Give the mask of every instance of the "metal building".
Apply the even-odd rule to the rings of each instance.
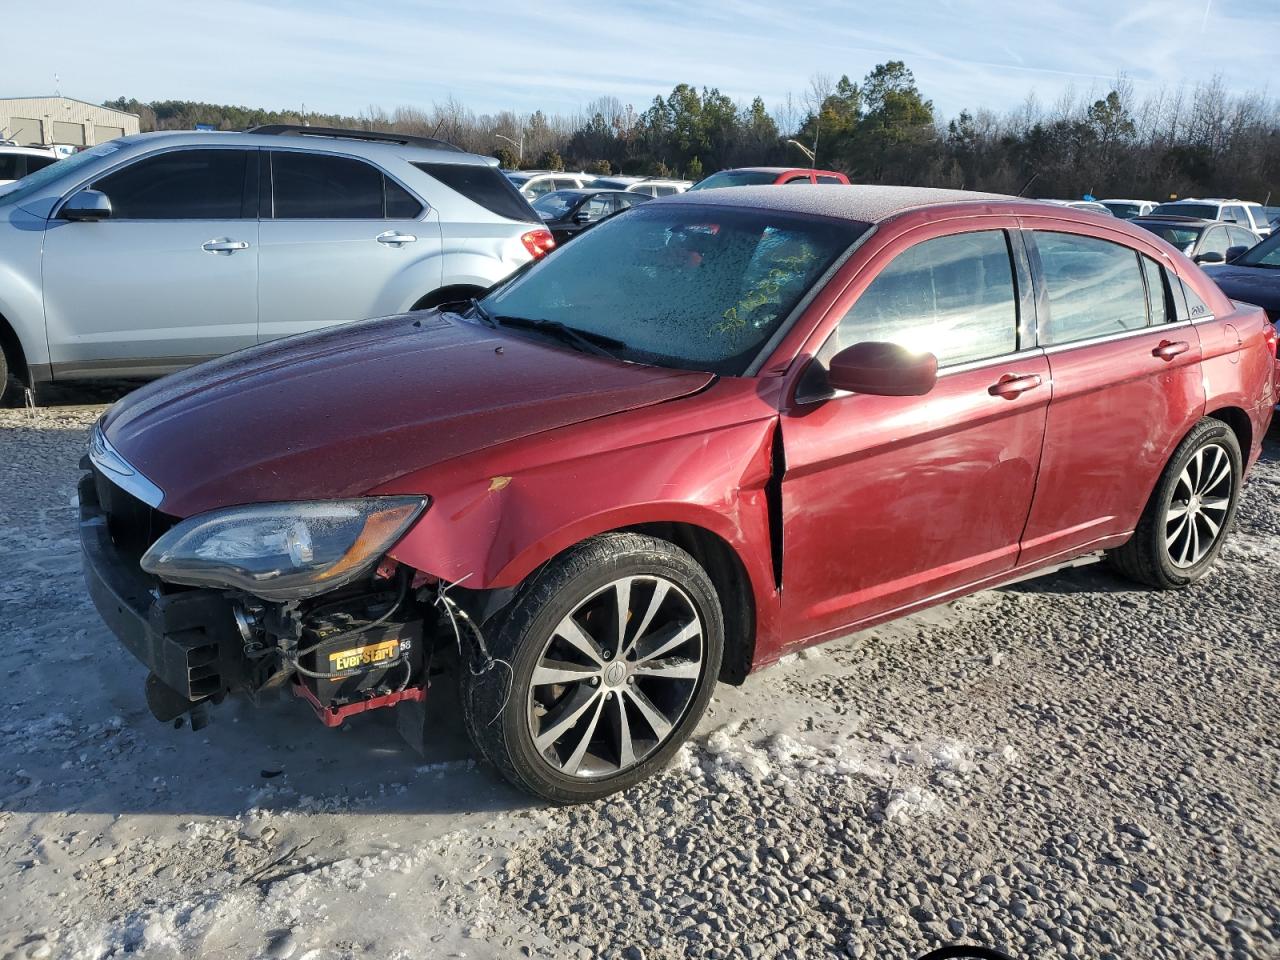
[[[78,147],[90,146],[122,136],[139,133],[139,119],[136,115],[65,97],[47,97],[0,99],[0,140],[10,140],[19,145],[62,144]]]

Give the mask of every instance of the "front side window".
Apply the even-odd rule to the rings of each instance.
[[[1231,244],[1225,227],[1211,227],[1205,231],[1200,245],[1196,251],[1196,257],[1202,257],[1209,252],[1224,255]]]
[[[1227,227],[1229,239],[1231,246],[1239,246],[1252,247],[1258,240],[1251,231],[1244,227],[1233,227]]]
[[[274,217],[278,219],[383,219],[383,176],[381,171],[363,162],[339,156],[281,151],[272,153],[272,173]]]
[[[842,182],[838,177],[830,175],[820,175],[816,175],[816,181],[820,184],[841,184]]]
[[[896,343],[914,351],[934,353],[940,365],[956,364],[1003,355],[1017,350],[1018,307],[1008,242],[1002,230],[991,230],[940,237],[922,242],[897,255],[874,279],[840,323],[833,351],[867,341]]]
[[[578,213],[585,213],[589,222],[597,221],[613,213],[617,208],[613,197],[607,194],[593,196],[579,209]]]
[[[143,158],[92,183],[91,188],[105,194],[111,200],[113,220],[198,220],[237,219],[256,216],[245,196],[246,174],[250,152],[241,150],[195,149],[172,151]]]
[[[591,230],[488,295],[482,304],[490,315],[556,322],[625,344],[608,350],[623,359],[733,375],[742,374],[800,301],[839,256],[868,228],[866,224],[771,211],[654,203],[642,205]]]
[[[546,219],[559,219],[569,212],[580,196],[576,191],[556,191],[543,194],[532,203],[532,208]]]
[[[694,185],[690,190],[696,190],[749,185],[765,185],[774,183],[777,174],[768,171],[728,170],[713,174]]]
[[[1137,251],[1108,241],[1081,235],[1038,231],[1032,234],[1038,252],[1049,305],[1049,320],[1041,326],[1041,345],[1061,344],[1146,327],[1148,302]]]

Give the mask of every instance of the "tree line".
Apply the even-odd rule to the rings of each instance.
[[[303,123],[435,136],[469,151],[497,156],[505,168],[579,169],[599,173],[677,176],[695,180],[722,168],[747,165],[809,165],[807,150],[817,166],[845,172],[853,182],[941,186],[1045,197],[1126,196],[1161,200],[1173,196],[1227,196],[1266,201],[1280,184],[1280,103],[1262,93],[1232,94],[1219,79],[1139,96],[1123,77],[1101,96],[1069,91],[1047,107],[1032,94],[1017,108],[1002,112],[979,108],[942,119],[903,61],[875,65],[860,81],[815,76],[806,91],[769,110],[760,96],[743,105],[716,89],[681,83],[640,110],[613,97],[598,98],[576,114],[477,113],[453,98],[430,107],[372,108],[356,116],[260,109],[185,101],[141,102],[120,97],[103,105],[139,114],[142,130],[189,129],[199,123],[235,130],[263,123]]]

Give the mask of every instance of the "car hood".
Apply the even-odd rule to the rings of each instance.
[[[1260,306],[1273,315],[1280,310],[1280,270],[1275,269],[1243,266],[1226,265],[1206,269],[1206,273],[1230,298]]]
[[[107,440],[130,465],[164,492],[159,509],[178,518],[241,503],[359,496],[397,477],[455,457],[532,434],[688,395],[705,387],[714,375],[613,361],[508,331],[490,329],[435,311],[347,324],[258,346],[192,368],[142,387],[111,408],[101,424]]]

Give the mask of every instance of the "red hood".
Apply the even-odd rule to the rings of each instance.
[[[432,313],[365,321],[317,331],[232,354],[145,386],[113,406],[104,420],[105,435],[118,452],[165,493],[160,510],[181,517],[238,503],[358,496],[399,476],[477,450],[550,429],[680,397],[700,390],[713,378],[709,374],[622,363]]]

